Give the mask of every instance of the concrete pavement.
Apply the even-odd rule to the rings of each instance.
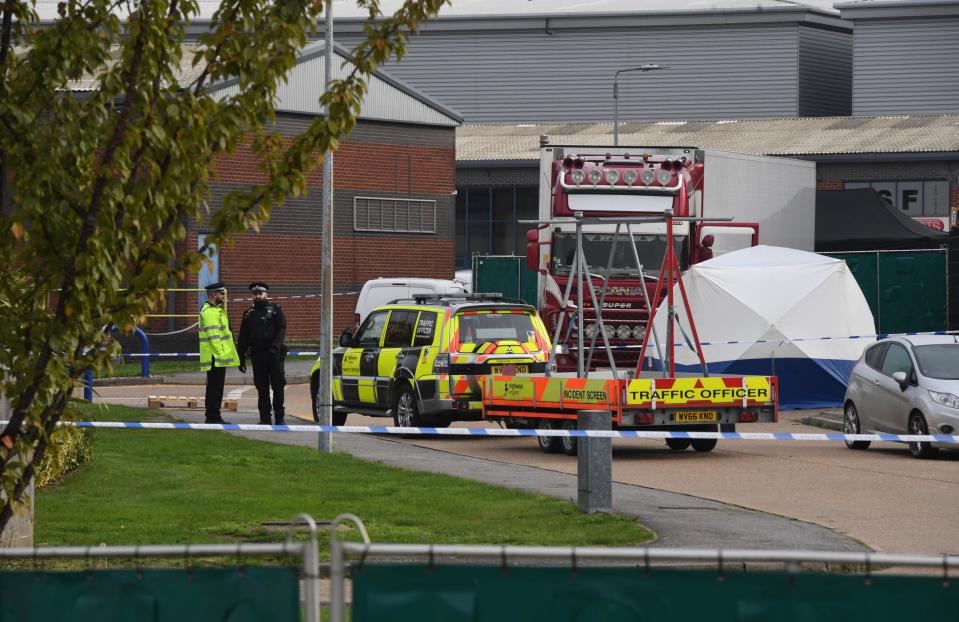
[[[93,386],[112,386],[138,384],[168,384],[191,385],[206,385],[206,373],[198,370],[196,372],[180,373],[163,376],[152,376],[148,379],[139,377],[127,378],[96,379]],[[309,372],[315,362],[315,358],[287,358],[285,365],[288,385],[309,383]],[[248,371],[244,374],[239,372],[238,368],[228,368],[226,374],[226,385],[233,385],[253,384],[252,365],[248,363]]]

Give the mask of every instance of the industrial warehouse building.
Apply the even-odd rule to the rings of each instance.
[[[615,117],[622,145],[685,145],[816,160],[821,191],[873,187],[906,214],[943,229],[954,226],[959,190],[959,0],[832,2],[828,0],[651,0],[640,3],[629,0],[468,0],[455,2],[410,40],[404,60],[387,66],[379,101],[392,112],[376,115],[366,105],[360,125],[337,156],[334,182],[336,221],[335,289],[353,292],[366,278],[401,274],[447,278],[454,268],[469,267],[472,255],[523,252],[525,227],[515,221],[535,215],[537,181],[535,159],[541,134],[556,144],[611,144]],[[276,212],[272,222],[258,235],[251,234],[221,253],[220,277],[234,287],[255,276],[276,283],[276,295],[317,292],[319,284],[319,196],[318,192]],[[358,219],[365,197],[394,200],[392,210],[408,201],[435,201],[436,231],[373,231]],[[312,80],[291,80],[282,94],[291,103],[278,122],[291,131],[320,111],[302,103],[318,100],[322,58],[314,47],[302,65],[315,67]],[[337,43],[348,48],[362,36],[364,11],[337,1],[333,6]],[[219,182],[218,193],[257,178],[239,156],[232,173]],[[351,297],[337,298],[335,327],[348,321]],[[269,248],[264,265],[243,264],[243,258]],[[318,317],[318,304],[301,302],[307,316]],[[421,114],[411,114],[399,101],[418,102]],[[389,13],[401,0],[383,0],[382,8]],[[654,71],[628,71],[649,63],[662,67]]]
[[[959,195],[959,4],[954,0],[844,2],[760,0],[717,2],[708,7],[694,0],[638,3],[622,0],[505,3],[499,0],[475,0],[450,6],[410,43],[408,57],[389,69],[410,84],[459,110],[466,124],[457,132],[456,267],[469,268],[472,255],[522,253],[526,225],[515,225],[516,219],[533,218],[536,208],[536,161],[540,134],[555,144],[613,144],[613,117],[617,117],[621,145],[683,145],[816,160],[819,190],[873,187],[905,213],[934,228],[945,229],[954,224]],[[362,22],[343,8],[336,24],[339,42],[356,41]],[[663,66],[663,70],[622,72],[649,63]]]
[[[352,326],[356,295],[365,280],[382,276],[406,275],[413,264],[419,277],[451,278],[454,252],[454,207],[455,129],[461,121],[458,114],[380,71],[372,77],[357,126],[335,154],[333,175],[334,281],[337,295],[334,301],[334,331]],[[241,297],[248,296],[245,285],[257,279],[269,282],[272,296],[284,307],[288,320],[288,335],[292,339],[315,338],[319,332],[320,302],[322,169],[318,167],[308,179],[309,194],[275,209],[269,223],[254,232],[232,236],[232,242],[217,252],[214,273],[201,273],[198,284],[220,280]],[[318,101],[323,91],[324,42],[310,43],[286,83],[278,87],[276,128],[282,135],[296,136],[321,112]],[[213,210],[221,196],[264,179],[250,153],[241,147],[233,156],[217,165],[217,174],[211,185],[214,195]],[[205,232],[202,224],[193,223],[186,245],[195,249]],[[338,48],[333,77],[341,77],[352,67],[343,65],[346,53]],[[229,307],[231,323],[239,327],[240,314],[248,303],[238,303]],[[228,83],[218,88],[226,95],[238,86]],[[190,312],[194,305],[189,299],[177,306]],[[425,246],[431,249],[427,255],[420,252]]]

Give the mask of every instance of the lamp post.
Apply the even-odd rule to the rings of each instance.
[[[333,287],[332,263],[333,225],[333,151],[328,151],[324,154],[323,171],[323,188],[321,225],[322,229],[321,262],[321,300],[319,357],[320,363],[317,403],[318,407],[318,423],[323,426],[332,425],[332,353],[333,311],[332,299]],[[325,26],[325,63],[324,78],[325,88],[329,89],[332,80],[333,54],[333,31],[332,0],[326,0],[324,12]],[[318,451],[329,454],[332,450],[332,439],[329,432],[321,432],[318,436]],[[330,106],[326,106],[324,112],[328,115]]]
[[[614,146],[618,146],[618,78],[621,73],[640,71],[638,72],[648,72],[668,68],[668,66],[660,66],[654,63],[648,63],[641,66],[619,70],[614,73],[613,91],[614,107]]]

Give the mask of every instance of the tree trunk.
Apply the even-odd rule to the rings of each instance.
[[[0,534],[0,547],[4,548],[17,547],[32,547],[34,542],[33,528],[34,524],[34,483],[32,479],[25,491],[24,498],[29,498],[28,502],[16,509],[5,527]],[[5,395],[0,394],[0,421],[10,420],[11,412],[10,404]],[[0,488],[0,507],[5,500],[5,493]]]

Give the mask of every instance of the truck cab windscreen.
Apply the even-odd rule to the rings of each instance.
[[[667,244],[667,236],[662,234],[633,234],[638,255],[646,274],[650,276],[658,276],[663,263]],[[585,257],[591,273],[605,274],[611,246],[617,235],[613,233],[583,233],[583,246]],[[576,249],[576,235],[571,232],[553,232],[551,270],[554,275],[565,275],[570,273]],[[635,275],[637,270],[628,234],[620,233],[618,237],[618,241],[611,265],[612,271],[619,274],[628,273]],[[687,269],[686,250],[687,237],[673,235],[674,248],[682,270]]]

